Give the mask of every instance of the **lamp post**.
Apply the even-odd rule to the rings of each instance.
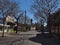
[[[33,20],[31,18],[31,25],[32,27],[32,22]]]
[[[33,20],[31,18],[31,31],[32,29],[32,22]]]

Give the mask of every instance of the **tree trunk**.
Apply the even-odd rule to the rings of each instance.
[[[59,25],[57,26],[58,28],[58,35],[59,33]]]
[[[49,34],[51,34],[51,27],[50,22],[48,28],[49,26]]]
[[[48,21],[48,25],[49,35],[51,35],[51,18],[49,13]]]
[[[2,37],[4,37],[4,25],[3,28]]]
[[[16,33],[17,35],[18,27],[18,18],[17,21],[17,28],[16,26],[17,30],[16,28]]]
[[[4,26],[5,24],[4,23],[5,21],[3,16],[3,25],[2,29],[3,27],[2,31],[3,29],[2,36],[3,38],[4,36]]]

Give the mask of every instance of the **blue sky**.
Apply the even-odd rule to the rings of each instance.
[[[34,14],[32,14],[30,9],[32,4],[32,0],[15,0],[19,5],[21,10],[25,11],[26,9],[27,15],[28,17],[33,19],[33,22],[35,22],[33,15]]]
[[[19,5],[21,10],[26,10],[27,12],[27,16],[33,19],[33,22],[37,22],[34,20],[34,18],[33,14],[32,14],[30,9],[32,4],[33,0],[15,0]],[[60,7],[60,6],[59,5],[59,7]]]

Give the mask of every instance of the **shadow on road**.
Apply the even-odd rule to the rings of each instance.
[[[24,43],[25,38],[19,37],[21,38],[17,37],[13,37],[3,36],[5,37],[0,37],[0,45],[23,45]]]
[[[43,34],[37,34],[37,36],[35,37],[30,38],[29,40],[30,40],[37,43],[41,43],[43,45],[60,45],[60,38],[59,40],[58,36],[53,36],[52,34],[50,38],[48,34],[41,35]]]
[[[17,39],[12,41],[11,41],[7,44],[10,45],[23,45],[24,43],[24,39]]]

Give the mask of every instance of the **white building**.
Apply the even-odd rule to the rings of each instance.
[[[13,27],[12,25],[14,24],[14,18],[10,16],[8,16],[5,18],[5,25],[3,25],[3,18],[0,18],[0,29],[2,26],[5,26],[5,33],[7,31],[8,27]],[[1,29],[0,30],[1,30]]]

